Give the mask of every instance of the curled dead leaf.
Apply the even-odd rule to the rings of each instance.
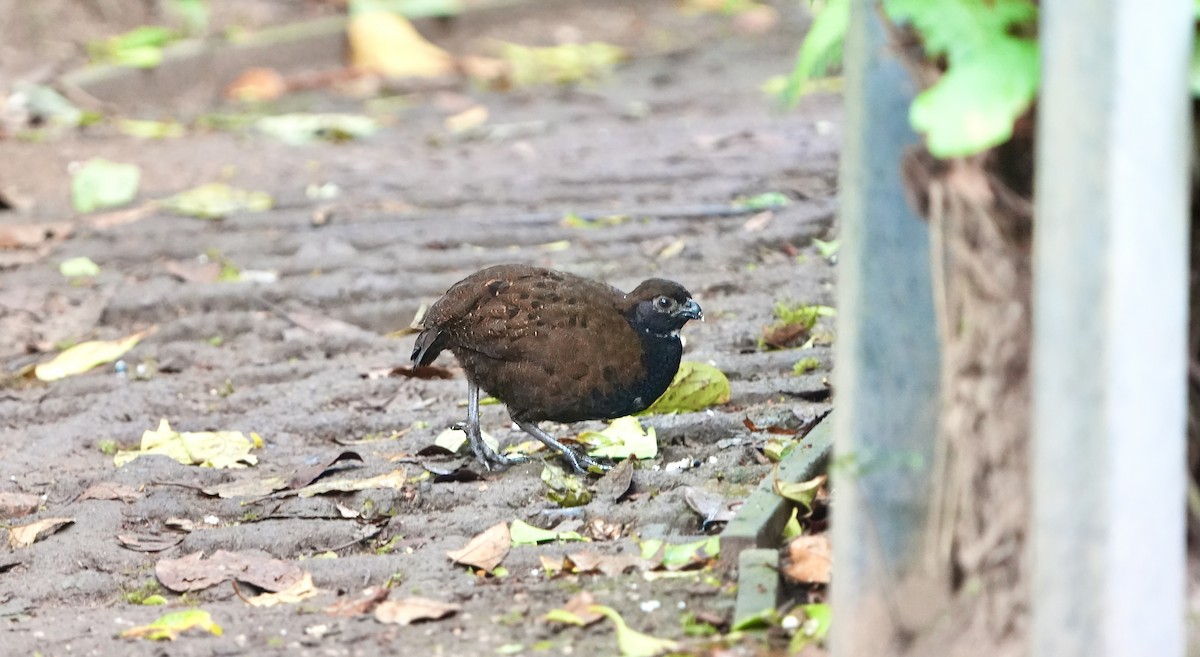
[[[447,552],[447,556],[454,562],[480,569],[489,572],[495,569],[507,555],[511,547],[511,538],[508,523],[500,522],[472,538],[464,547],[458,550]]]
[[[278,592],[290,588],[302,579],[304,573],[296,563],[277,559],[265,552],[257,550],[234,552],[219,550],[207,559],[203,559],[203,552],[196,552],[177,559],[161,559],[155,566],[155,575],[165,587],[178,592],[201,590],[232,579],[248,583],[270,592]]]
[[[9,544],[13,549],[26,547],[43,538],[58,531],[67,525],[75,522],[74,518],[59,517],[43,519],[23,526],[16,526],[9,528]]]
[[[390,624],[407,625],[418,621],[442,619],[455,613],[461,609],[460,605],[452,603],[446,603],[422,597],[411,597],[397,600],[386,600],[378,604],[375,608],[375,617],[378,622]]]
[[[823,534],[797,536],[788,544],[787,553],[782,570],[783,575],[794,582],[829,584],[831,577],[831,548],[828,534]]]

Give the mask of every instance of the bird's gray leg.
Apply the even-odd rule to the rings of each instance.
[[[468,382],[468,403],[467,422],[463,428],[467,435],[470,446],[477,459],[485,469],[490,470],[494,467],[506,467],[518,463],[522,463],[528,460],[525,456],[506,456],[498,453],[485,443],[482,436],[479,413],[480,391],[478,385],[473,382]]]
[[[611,469],[611,465],[603,464],[584,454],[579,453],[570,447],[564,444],[542,429],[534,423],[517,420],[517,424],[520,428],[540,441],[548,447],[561,453],[570,464],[574,471],[581,474],[588,473],[591,467],[603,471]]]

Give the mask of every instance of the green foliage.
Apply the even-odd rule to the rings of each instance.
[[[917,96],[910,110],[910,120],[914,129],[926,135],[928,148],[933,155],[942,158],[965,156],[983,151],[1006,141],[1011,137],[1013,124],[1028,109],[1036,95],[1039,78],[1039,50],[1035,41],[1012,34],[1019,29],[1036,21],[1036,7],[1028,0],[887,0],[884,5],[889,18],[897,23],[911,25],[922,38],[928,56],[947,58],[946,74],[936,83]]]
[[[101,158],[92,158],[84,163],[73,175],[71,189],[73,205],[77,212],[84,213],[125,205],[136,197],[140,181],[140,170],[137,165],[118,163]]]
[[[984,151],[1010,139],[1015,121],[1033,104],[1039,81],[1039,50],[1036,41],[1021,35],[1022,31],[1032,31],[1038,12],[1032,0],[883,0],[884,12],[893,23],[910,26],[920,37],[929,58],[946,61],[945,75],[913,100],[909,116],[913,129],[925,135],[929,152],[940,158],[961,157]],[[838,57],[848,24],[850,0],[831,0],[817,16],[802,46],[783,98],[794,105],[811,79],[824,73]]]

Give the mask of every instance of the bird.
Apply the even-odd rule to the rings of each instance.
[[[689,320],[703,320],[702,308],[682,284],[659,278],[646,279],[629,293],[578,275],[525,264],[502,264],[480,270],[455,283],[429,307],[410,356],[416,366],[428,365],[447,348],[462,366],[468,382],[467,420],[462,426],[475,456],[485,469],[501,468],[528,460],[525,456],[504,456],[483,442],[479,419],[480,390],[501,401],[518,427],[564,457],[575,472],[604,471],[609,467],[567,446],[539,426],[544,421],[563,423],[623,417],[645,410],[667,389],[679,368],[683,348],[679,332]]]

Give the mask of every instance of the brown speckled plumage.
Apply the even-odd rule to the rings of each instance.
[[[567,273],[524,265],[502,265],[484,269],[455,284],[429,309],[413,352],[413,361],[427,365],[445,348],[455,354],[471,382],[506,404],[515,422],[533,424],[545,420],[564,422],[617,417],[644,410],[665,390],[678,368],[682,348],[677,331],[687,320],[699,317],[700,309],[681,285],[661,279],[648,279],[627,295],[610,286]]]

